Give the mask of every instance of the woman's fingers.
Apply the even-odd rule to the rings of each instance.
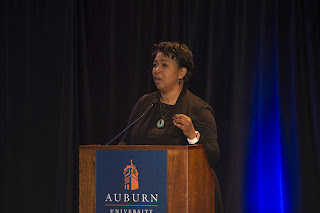
[[[194,138],[195,132],[194,126],[191,118],[183,114],[177,114],[173,117],[173,121],[174,125],[181,129],[186,137],[189,138]]]

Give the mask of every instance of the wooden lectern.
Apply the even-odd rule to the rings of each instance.
[[[208,161],[202,145],[177,146],[147,145],[112,145],[108,146],[100,145],[85,145],[80,146],[79,155],[79,213],[95,213],[96,211],[95,201],[96,191],[95,187],[96,179],[95,175],[96,161],[96,150],[167,150],[167,212],[170,213],[209,213],[213,213],[215,206],[214,181]]]

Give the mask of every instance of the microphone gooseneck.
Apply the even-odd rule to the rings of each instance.
[[[140,116],[129,125],[124,129],[117,135],[106,144],[104,145],[108,145],[116,139],[123,133],[138,121],[147,113],[148,113],[153,106],[154,106],[156,102],[153,102],[149,108]]]

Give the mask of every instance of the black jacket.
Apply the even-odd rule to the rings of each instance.
[[[200,141],[196,144],[202,144],[207,155],[210,166],[213,167],[219,157],[219,150],[216,124],[213,109],[204,101],[189,91],[188,89],[184,88],[181,93],[172,111],[171,115],[180,114],[186,115],[190,117],[196,130],[200,132]],[[146,131],[150,122],[149,122],[153,115],[156,107],[158,107],[160,95],[160,92],[155,92],[141,97],[132,110],[128,123],[132,123],[136,119],[144,113],[147,112],[145,116],[135,124],[131,129],[127,130],[121,141],[128,144],[141,145],[151,144],[164,145],[188,145],[187,139],[179,128],[174,126],[172,122],[172,116],[164,133],[162,141],[150,141],[146,135]]]

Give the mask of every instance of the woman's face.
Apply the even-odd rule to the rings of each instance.
[[[153,63],[153,68],[152,72],[155,85],[156,85],[157,89],[163,92],[169,92],[174,90],[180,88],[179,81],[178,79],[180,78],[182,79],[185,73],[184,72],[183,68],[179,68],[177,62],[169,57],[165,56],[162,52],[159,52],[156,56]],[[182,86],[182,81],[181,84]]]

